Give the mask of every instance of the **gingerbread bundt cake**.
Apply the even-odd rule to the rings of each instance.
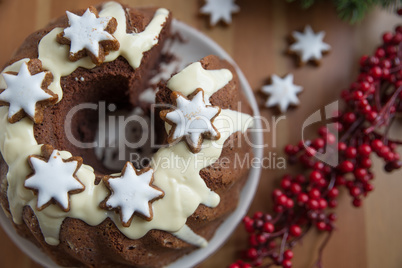
[[[101,115],[99,111],[101,103],[128,110],[141,106],[140,95],[147,89],[152,70],[158,70],[163,45],[170,36],[171,13],[163,8],[131,8],[112,1],[86,10],[70,12],[27,38],[3,70],[0,77],[0,172],[1,188],[0,199],[3,210],[13,223],[19,234],[33,242],[61,266],[88,267],[161,267],[200,247],[206,246],[216,229],[235,207],[249,171],[247,165],[236,165],[235,158],[239,159],[252,152],[243,135],[251,125],[250,109],[245,103],[238,112],[241,95],[236,71],[229,63],[214,56],[209,56],[191,64],[173,76],[165,83],[159,84],[155,108],[148,111],[155,116],[154,127],[160,145],[146,166],[139,166],[127,160],[118,170],[111,170],[97,156],[94,148],[102,146],[95,139]]]

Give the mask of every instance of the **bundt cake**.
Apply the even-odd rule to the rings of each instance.
[[[145,112],[155,119],[150,126],[143,126],[142,135],[149,139],[152,128],[156,134],[152,156],[146,165],[138,165],[129,159],[117,170],[110,169],[96,154],[94,148],[105,146],[96,140],[99,121],[104,114],[99,112],[101,105],[108,107],[112,104],[120,110],[131,110],[142,105],[140,96],[149,86],[152,70],[158,70],[164,44],[170,37],[171,13],[164,8],[131,8],[115,2],[108,2],[96,7],[70,12],[28,37],[6,65],[0,76],[0,158],[1,205],[20,235],[30,240],[61,266],[76,267],[162,267],[200,247],[205,247],[219,225],[236,207],[240,192],[248,177],[249,167],[238,162],[251,154],[251,147],[246,141],[245,133],[252,123],[251,110],[247,104],[239,105],[242,98],[236,70],[227,62],[215,56],[209,56],[189,65],[158,86],[154,105]],[[142,114],[130,118],[141,122]]]

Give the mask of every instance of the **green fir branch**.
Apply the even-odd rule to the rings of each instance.
[[[377,6],[390,9],[395,10],[402,7],[402,0],[332,0],[332,1],[336,7],[338,14],[340,18],[353,24],[363,19],[366,14],[373,8]],[[302,8],[306,9],[312,6],[316,2],[320,0],[286,0],[289,2],[299,2]]]

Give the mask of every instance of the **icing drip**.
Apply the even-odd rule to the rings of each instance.
[[[176,232],[171,233],[180,239],[190,244],[196,245],[196,246],[204,248],[205,247],[208,245],[208,241],[206,240],[202,237],[196,234],[186,225],[184,225],[181,229]]]
[[[151,165],[154,171],[154,185],[165,192],[165,197],[152,203],[153,220],[149,222],[139,217],[134,217],[129,227],[123,227],[118,213],[101,209],[99,205],[110,193],[103,182],[94,186],[95,176],[93,168],[82,164],[76,173],[77,178],[85,187],[84,191],[70,196],[70,211],[66,212],[55,205],[50,205],[39,212],[36,208],[37,198],[32,192],[24,187],[26,176],[32,173],[27,160],[29,155],[40,155],[41,145],[37,144],[33,132],[33,122],[26,117],[14,124],[8,123],[8,107],[0,107],[0,149],[9,169],[7,175],[8,188],[7,192],[12,216],[15,224],[22,224],[22,208],[27,205],[31,207],[37,217],[46,242],[51,245],[57,245],[62,222],[67,217],[79,219],[93,226],[100,224],[108,217],[113,221],[122,233],[131,239],[142,238],[149,230],[156,229],[171,232],[184,241],[202,246],[207,242],[191,231],[185,224],[188,217],[202,204],[213,208],[219,204],[220,197],[208,188],[199,174],[200,170],[210,165],[218,159],[222,151],[223,144],[230,135],[238,131],[246,131],[251,125],[252,117],[235,111],[223,109],[214,121],[214,125],[222,136],[216,141],[206,140],[199,154],[192,154],[183,141],[168,148],[162,148],[153,155]],[[121,44],[120,50],[109,54],[105,61],[110,61],[121,55],[125,57],[133,67],[138,67],[142,58],[142,53],[154,45],[161,28],[168,15],[168,11],[160,8],[144,32],[136,34],[125,34],[125,13],[121,5],[114,3],[106,3],[99,15],[116,17],[119,25],[114,35]],[[186,96],[199,87],[203,88],[205,103],[218,90],[224,86],[233,78],[230,70],[204,70],[200,63],[194,63],[173,77],[168,84],[169,88]],[[87,57],[71,63],[66,58],[68,47],[60,45],[54,40],[61,29],[57,28],[44,37],[39,45],[39,56],[44,68],[52,72],[55,80],[50,87],[61,99],[60,77],[69,74],[79,67],[91,68],[95,66]],[[4,71],[18,71],[22,63],[29,60],[24,59],[8,67]],[[61,158],[66,159],[73,157],[69,152],[59,151]],[[0,86],[4,85],[4,81],[0,78]],[[131,41],[133,46],[127,46]]]
[[[185,68],[180,72],[172,77],[167,84],[168,88],[180,92],[184,95],[187,96],[194,92],[198,88],[202,88],[204,91],[204,100],[206,104],[210,104],[209,99],[215,91],[225,86],[233,77],[232,73],[228,69],[216,70],[205,70],[202,66],[200,62],[194,62]]]

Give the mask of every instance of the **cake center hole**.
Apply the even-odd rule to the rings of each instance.
[[[108,104],[102,102],[99,107],[99,111],[98,126],[95,137],[95,142],[96,146],[94,150],[96,157],[102,164],[106,168],[112,171],[120,171],[127,161],[131,162],[138,169],[148,165],[154,152],[152,148],[155,140],[155,135],[151,119],[151,114],[149,110],[138,107],[131,110],[123,109],[117,109],[116,105],[112,103]]]

